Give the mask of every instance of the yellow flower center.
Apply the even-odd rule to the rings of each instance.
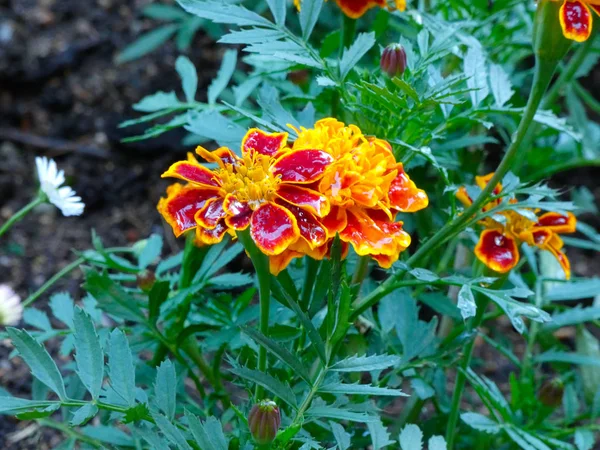
[[[218,175],[222,182],[222,189],[227,193],[233,194],[238,201],[244,202],[248,202],[253,209],[265,201],[270,201],[274,198],[277,188],[281,181],[280,177],[276,177],[271,171],[270,168],[274,161],[272,157],[255,152],[251,152],[253,153],[244,155],[242,160],[234,164],[225,164],[225,167],[218,170]]]
[[[515,211],[509,210],[500,212],[497,216],[503,216],[505,221],[501,221],[499,217],[497,221],[495,216],[484,219],[485,225],[486,227],[491,228],[497,227],[499,223],[508,233],[510,233],[514,238],[518,238],[522,232],[532,229],[536,223],[525,216]]]

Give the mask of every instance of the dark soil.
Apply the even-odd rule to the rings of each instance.
[[[139,133],[139,129],[117,129],[118,122],[137,116],[129,106],[157,90],[171,90],[180,85],[173,66],[179,53],[171,42],[143,58],[120,66],[113,61],[118,52],[143,32],[156,26],[156,22],[140,17],[139,10],[152,0],[0,0],[0,224],[34,197],[37,187],[34,158],[39,155],[54,157],[67,175],[69,184],[83,197],[87,209],[82,217],[64,218],[54,207],[39,207],[0,241],[0,283],[8,282],[24,298],[76,257],[72,249],[81,250],[91,247],[91,230],[95,229],[107,246],[128,245],[154,232],[165,235],[167,246],[174,251],[181,246],[164,227],[155,207],[167,184],[159,176],[170,163],[181,158],[186,150],[180,143],[183,132],[173,132],[146,142],[125,145],[120,142],[124,137]],[[34,422],[21,422],[0,415],[0,449],[46,449],[55,447],[63,438],[53,430],[39,428]],[[31,379],[28,369],[18,360],[7,359],[11,349],[7,343],[0,342],[0,386],[17,395],[29,395]],[[203,92],[217,69],[220,58],[210,39],[198,32],[188,55],[199,69],[200,81],[199,92]],[[554,182],[561,186],[586,184],[598,199],[600,192],[592,170],[566,174]],[[589,276],[598,272],[592,254],[573,250],[574,274]],[[506,379],[512,367],[496,361],[498,354],[480,351],[480,357],[491,362],[487,367],[492,377]],[[77,271],[56,285],[53,291],[68,290],[77,299],[80,293],[80,275]],[[42,297],[38,305],[43,308],[47,298]]]

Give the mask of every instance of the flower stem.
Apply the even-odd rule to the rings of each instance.
[[[268,337],[269,329],[270,295],[270,282],[271,276],[269,266],[269,258],[258,249],[251,237],[249,230],[237,231],[238,238],[247,252],[253,264],[257,274],[259,286],[260,315],[259,330],[263,335]],[[265,373],[267,369],[267,354],[266,350],[263,346],[259,346],[258,355],[258,371]],[[264,387],[256,385],[255,401],[264,400]]]
[[[0,237],[8,231],[14,224],[22,219],[33,209],[46,201],[46,196],[40,191],[34,199],[11,217],[0,227]]]
[[[537,58],[535,73],[532,89],[520,123],[513,140],[491,180],[474,201],[471,206],[441,229],[418,249],[407,262],[409,267],[415,267],[428,255],[437,248],[462,230],[475,214],[481,210],[496,186],[511,169],[519,155],[519,151],[554,73],[558,61]],[[373,305],[404,275],[405,271],[398,271],[390,277],[371,293],[355,302],[353,316],[357,316]]]

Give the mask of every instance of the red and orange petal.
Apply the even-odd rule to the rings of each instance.
[[[226,217],[226,212],[223,207],[224,202],[223,198],[214,198],[207,201],[205,205],[196,213],[195,220],[199,226],[208,229],[214,229],[222,219]]]
[[[252,210],[247,202],[242,202],[236,199],[232,194],[228,194],[225,198],[223,205],[223,209],[226,211],[227,215],[225,219],[226,224],[231,228],[235,230],[245,230],[250,224],[252,214]]]
[[[209,200],[213,199],[216,195],[216,191],[212,189],[208,189],[191,185],[184,186],[178,183],[176,183],[168,187],[167,192],[167,198],[161,198],[157,208],[158,210],[172,228],[175,235],[179,236],[186,231],[196,227],[195,215],[205,204]]]
[[[327,197],[314,190],[288,184],[281,184],[277,191],[277,195],[282,199],[289,203],[302,208],[320,217],[326,216],[330,211],[330,204]]]
[[[468,207],[472,205],[473,201],[469,195],[468,194],[467,190],[464,186],[460,186],[456,193],[456,197],[464,206]]]
[[[325,171],[333,160],[332,156],[321,150],[306,149],[304,150],[298,150],[287,153],[278,158],[273,165],[271,169],[275,176],[280,176],[283,182],[289,182],[305,184],[314,182],[322,177]]]
[[[519,253],[517,243],[512,237],[503,234],[501,229],[487,229],[482,232],[478,243],[475,248],[475,253],[479,260],[492,270],[501,273],[506,273],[516,266],[519,261]]]
[[[390,207],[402,212],[415,212],[427,207],[429,203],[428,197],[424,191],[417,188],[415,184],[404,171],[400,165],[398,174],[391,183],[388,195],[390,200]]]
[[[358,255],[362,256],[367,255],[386,255],[392,257],[394,261],[398,259],[399,254],[409,246],[411,241],[410,235],[402,230],[402,222],[391,222],[383,212],[376,210],[365,210],[354,208],[347,212],[347,225],[340,233],[340,239],[351,244]]]
[[[295,258],[299,258],[304,256],[303,253],[288,249],[277,255],[274,255],[269,257],[270,272],[276,276],[288,266],[291,261]]]
[[[251,128],[246,134],[242,141],[242,153],[245,154],[254,151],[267,156],[274,156],[281,150],[286,147],[288,135],[286,132],[276,133],[268,133],[256,128]]]
[[[289,210],[294,216],[296,220],[300,234],[300,238],[306,242],[310,250],[313,250],[324,245],[328,238],[328,234],[324,225],[311,213],[303,209],[293,205],[285,205],[285,208]],[[303,249],[305,253],[308,253],[308,249]]]
[[[484,189],[495,174],[495,172],[493,172],[483,176],[476,176],[475,178],[477,186],[481,188],[482,190]],[[502,184],[498,183],[495,187],[493,191],[493,195],[499,195],[502,191]]]
[[[557,260],[561,266],[565,274],[565,279],[569,280],[571,276],[571,270],[570,261],[564,253],[557,249],[549,245],[546,249],[552,253]]]
[[[206,161],[216,163],[222,168],[224,167],[224,164],[233,164],[239,159],[232,150],[226,147],[221,147],[213,151],[209,151],[199,145],[196,149],[196,153],[200,156]]]
[[[167,171],[162,174],[163,178],[168,177],[172,177],[210,188],[218,188],[220,184],[212,171],[197,162],[191,153],[188,153],[188,161],[180,161],[173,164]]]
[[[322,218],[321,221],[327,230],[330,236],[333,236],[337,233],[341,232],[346,227],[347,223],[347,216],[346,209],[336,206],[332,206],[329,214]]]
[[[592,30],[592,14],[585,2],[580,0],[565,0],[559,11],[559,17],[564,36],[569,39],[579,42],[585,41],[590,37]],[[590,5],[598,12],[598,5]]]
[[[568,212],[566,215],[554,212],[547,212],[538,218],[538,222],[534,226],[537,228],[542,228],[550,230],[556,233],[574,233],[576,230],[576,217],[572,213]]]
[[[251,236],[258,247],[263,253],[270,256],[280,254],[291,244],[299,238],[300,233],[296,219],[290,211],[283,207],[274,203],[269,202],[261,205],[253,212],[250,223],[250,232]]]
[[[377,6],[384,7],[388,6],[386,0],[335,0],[340,8],[348,17],[356,19],[360,17],[366,13],[369,9]]]
[[[207,229],[200,226],[196,228],[196,239],[195,241],[196,245],[212,245],[221,242],[224,236],[229,230],[224,221],[220,221],[213,229]]]

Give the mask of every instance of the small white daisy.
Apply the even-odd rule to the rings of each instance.
[[[37,157],[35,158],[41,190],[48,196],[48,201],[60,209],[64,216],[76,216],[82,214],[85,206],[80,197],[76,195],[75,191],[68,186],[61,186],[65,181],[64,171],[58,169],[55,161],[44,157]]]
[[[8,285],[2,284],[0,287],[0,325],[4,325],[8,326],[13,325],[17,325],[21,320],[23,312],[23,308],[19,296]]]

